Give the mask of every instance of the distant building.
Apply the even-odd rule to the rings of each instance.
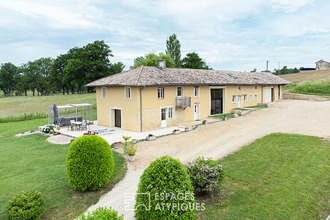
[[[316,64],[316,70],[323,70],[330,69],[330,62],[327,62],[323,60],[319,60],[321,61],[317,61]]]
[[[307,68],[301,67],[299,70],[300,73],[305,72],[316,70],[316,68]]]

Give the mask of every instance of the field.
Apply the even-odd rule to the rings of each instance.
[[[198,197],[197,202],[206,202],[206,210],[197,213],[197,219],[326,219],[330,212],[329,199],[330,187],[329,183],[330,175],[329,169],[330,147],[329,141],[317,137],[289,134],[281,134],[277,133],[266,136],[243,148],[239,151],[218,162],[224,166],[225,176],[221,190],[215,193],[214,197]]]
[[[84,94],[79,94],[67,95],[57,94],[46,96],[33,96],[29,94],[28,96],[14,96],[8,97],[0,96],[0,121],[2,121],[1,119],[9,118],[9,122],[10,121],[15,121],[10,119],[11,118],[20,120],[24,118],[25,114],[29,117],[32,113],[34,118],[38,118],[47,117],[48,113],[48,106],[52,106],[53,104],[60,105],[70,104],[87,103],[93,104],[96,109],[96,93],[86,93]],[[37,117],[37,113],[39,116],[41,117]]]
[[[330,70],[314,70],[316,71],[312,71],[300,73],[290,74],[278,75],[278,76],[291,82],[298,82],[315,80],[326,79],[330,79]]]
[[[44,196],[46,203],[46,209],[41,219],[72,219],[86,210],[91,205],[96,203],[101,195],[111,190],[114,185],[122,179],[126,172],[126,164],[123,157],[119,153],[114,152],[115,165],[114,172],[109,182],[102,191],[80,193],[71,189],[68,185],[66,166],[66,157],[69,145],[57,145],[47,142],[46,137],[37,134],[20,137],[14,137],[14,135],[23,132],[37,129],[38,126],[47,124],[47,119],[38,119],[21,122],[12,122],[0,124],[0,137],[1,141],[0,150],[1,157],[0,158],[0,219],[5,219],[5,208],[12,196],[26,189],[35,189],[40,191]]]

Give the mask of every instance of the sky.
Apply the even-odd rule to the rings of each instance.
[[[295,67],[315,67],[315,62],[322,59],[330,62],[330,1],[326,0],[176,0],[144,0],[31,0],[0,0],[0,63],[10,62],[18,66],[29,61],[33,61],[42,57],[50,57],[54,58],[74,47],[81,47],[96,40],[104,40],[110,47],[114,56],[110,58],[112,63],[121,62],[126,66],[126,71],[133,63],[135,58],[151,52],[159,53],[166,51],[166,38],[175,33],[181,44],[182,59],[188,52],[197,52],[212,69],[227,70],[250,71],[255,68],[259,71],[266,69],[266,62],[269,61],[269,71],[282,66]]]

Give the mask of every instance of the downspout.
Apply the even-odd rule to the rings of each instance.
[[[143,130],[142,123],[143,122],[142,117],[142,90],[147,87],[145,86],[141,88],[140,89],[140,132],[144,131]]]

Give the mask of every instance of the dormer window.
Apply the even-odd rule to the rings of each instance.
[[[238,87],[238,91],[242,91],[242,86],[240,84]]]

